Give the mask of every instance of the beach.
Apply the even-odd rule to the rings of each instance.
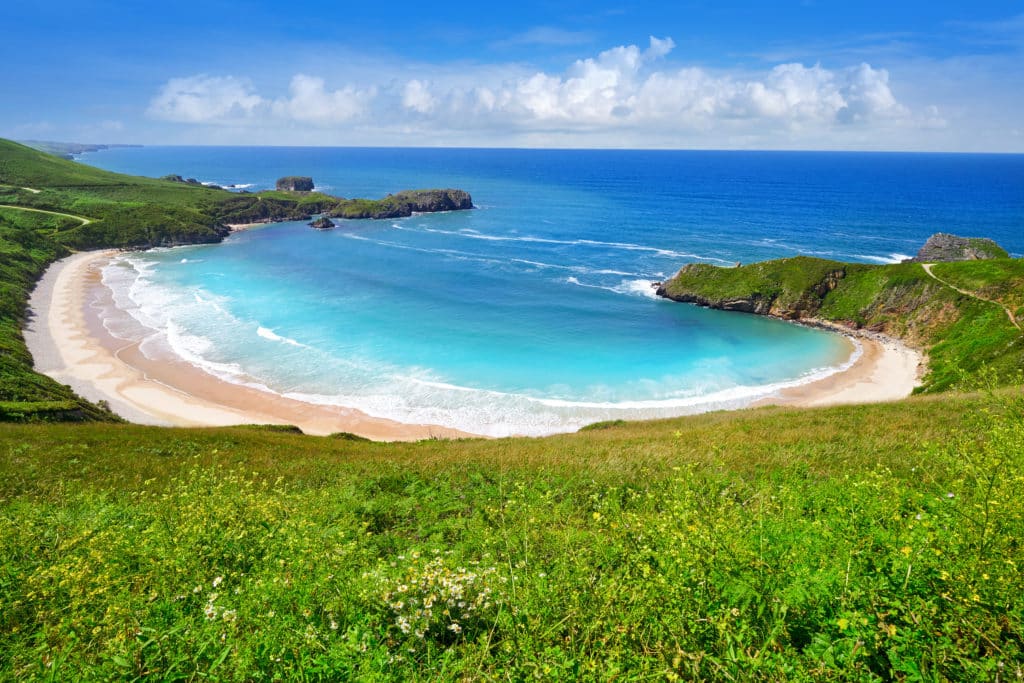
[[[24,336],[35,363],[36,370],[72,387],[80,395],[94,402],[105,401],[114,412],[131,422],[164,426],[205,427],[247,424],[291,424],[308,434],[319,435],[348,432],[376,440],[391,441],[465,437],[469,434],[441,426],[405,424],[369,416],[357,410],[305,403],[221,380],[181,360],[150,360],[138,350],[138,343],[129,343],[109,335],[87,302],[102,288],[99,269],[118,252],[109,250],[79,253],[52,264],[40,280],[29,301],[31,315]]]
[[[777,395],[755,402],[754,406],[767,405],[787,405],[797,407],[816,407],[833,405],[873,403],[899,400],[907,397],[919,383],[925,369],[924,358],[920,352],[907,346],[899,340],[876,333],[853,330],[835,325],[819,324],[815,326],[827,327],[848,336],[860,349],[860,356],[847,369],[813,382],[781,390]]]
[[[93,303],[105,294],[99,271],[118,252],[109,250],[75,254],[50,266],[30,298],[30,320],[24,335],[38,371],[68,385],[88,400],[106,402],[115,413],[135,423],[169,426],[206,427],[245,424],[291,424],[314,436],[347,431],[376,440],[409,440],[465,437],[474,435],[438,425],[405,424],[371,416],[354,409],[313,404],[221,380],[179,358],[150,359],[139,350],[138,343],[121,340],[107,332]],[[895,340],[868,333],[854,337],[861,353],[847,368],[820,380],[782,390],[776,395],[756,401],[755,406],[771,404],[805,407],[898,400],[909,395],[918,382],[923,367],[920,353]]]

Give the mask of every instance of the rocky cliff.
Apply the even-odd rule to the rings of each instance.
[[[276,181],[276,188],[278,191],[299,192],[310,192],[314,190],[314,185],[312,177],[298,176],[290,176],[281,178]]]
[[[1008,258],[1009,254],[993,240],[986,238],[967,238],[945,233],[936,233],[930,237],[911,261],[924,263],[963,261],[1002,258]]]
[[[351,219],[380,219],[406,217],[416,212],[434,212],[473,209],[472,197],[465,191],[453,189],[405,190],[388,196],[380,200],[366,200],[362,199],[342,200],[338,203],[337,207],[329,212],[329,216]]]
[[[805,257],[764,262],[733,268],[722,268],[706,264],[687,264],[670,280],[660,284],[657,289],[657,295],[673,300],[723,310],[744,312],[790,319],[799,319],[815,315],[826,295],[833,290],[846,275],[847,264]]]

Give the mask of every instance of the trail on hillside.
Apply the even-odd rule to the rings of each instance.
[[[17,210],[34,212],[66,217],[80,221],[83,226],[94,222],[94,219],[91,219],[75,215],[52,211],[26,207],[22,207],[14,205],[0,205],[0,208],[5,208]]]
[[[997,305],[1005,311],[1011,323],[1020,331],[1022,330],[1021,326],[1016,319],[1013,313],[1008,307],[997,301],[985,298],[969,291],[964,290],[944,280],[933,273],[931,268],[935,265],[931,263],[921,263],[922,267],[929,276],[944,285],[964,295],[975,299],[981,301]]]

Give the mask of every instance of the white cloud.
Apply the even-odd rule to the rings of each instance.
[[[147,113],[154,118],[185,123],[198,123],[251,117],[265,101],[253,91],[248,81],[228,76],[219,77],[202,74],[189,77],[170,79],[151,102]]]
[[[430,91],[428,83],[414,79],[407,82],[404,88],[402,96],[402,105],[406,108],[424,114],[430,113],[436,105],[436,101]]]
[[[348,122],[361,116],[365,112],[376,96],[377,90],[373,87],[361,90],[349,85],[334,91],[328,91],[323,78],[298,74],[292,78],[290,85],[290,97],[280,99],[273,102],[271,109],[273,115],[287,120],[324,125],[338,124]]]
[[[838,69],[798,63],[780,64],[767,71],[748,73],[720,71],[674,63],[668,59],[676,44],[672,39],[651,37],[645,49],[635,45],[619,46],[571,63],[562,73],[524,72],[520,66],[468,65],[416,65],[382,70],[370,80],[330,89],[324,77],[298,74],[291,79],[287,94],[275,97],[258,94],[248,81],[234,77],[201,75],[172,79],[154,96],[148,111],[152,117],[176,122],[255,125],[269,131],[295,122],[333,130],[364,130],[399,144],[407,134],[447,141],[469,135],[506,145],[550,135],[572,138],[638,142],[692,139],[749,140],[794,142],[802,136],[811,141],[853,130],[863,140],[867,131],[905,127],[934,130],[945,124],[937,109],[925,109],[917,116],[893,92],[888,71],[865,63]]]

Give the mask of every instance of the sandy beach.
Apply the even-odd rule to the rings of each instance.
[[[760,400],[753,405],[785,405],[805,407],[886,402],[906,398],[919,383],[926,368],[923,354],[896,339],[872,332],[853,330],[832,324],[818,323],[814,326],[826,327],[848,336],[861,350],[861,355],[849,368],[817,381],[783,390],[777,395]]]
[[[127,343],[108,334],[88,303],[91,297],[101,295],[100,270],[117,252],[101,251],[76,254],[50,266],[30,297],[30,321],[25,331],[26,343],[34,359],[36,370],[72,387],[80,395],[92,401],[106,401],[114,412],[133,422],[153,425],[198,427],[246,424],[292,424],[309,434],[322,435],[347,431],[376,440],[416,440],[434,437],[454,438],[471,435],[453,429],[429,425],[411,425],[372,417],[354,409],[313,405],[222,381],[181,360],[152,361],[139,351],[137,343]]]
[[[31,316],[24,335],[37,370],[67,384],[88,400],[107,402],[113,411],[132,422],[155,425],[196,427],[247,424],[292,424],[311,434],[350,432],[378,440],[415,440],[434,437],[460,437],[473,435],[437,425],[413,425],[372,417],[355,409],[310,404],[219,379],[178,358],[152,360],[139,351],[137,342],[126,342],[108,333],[91,303],[108,293],[100,281],[100,269],[118,252],[110,250],[76,254],[50,266],[30,297]],[[754,405],[780,404],[804,407],[897,400],[908,396],[917,383],[923,367],[921,354],[895,340],[869,333],[854,335],[863,352],[850,368],[813,383],[787,389]]]

